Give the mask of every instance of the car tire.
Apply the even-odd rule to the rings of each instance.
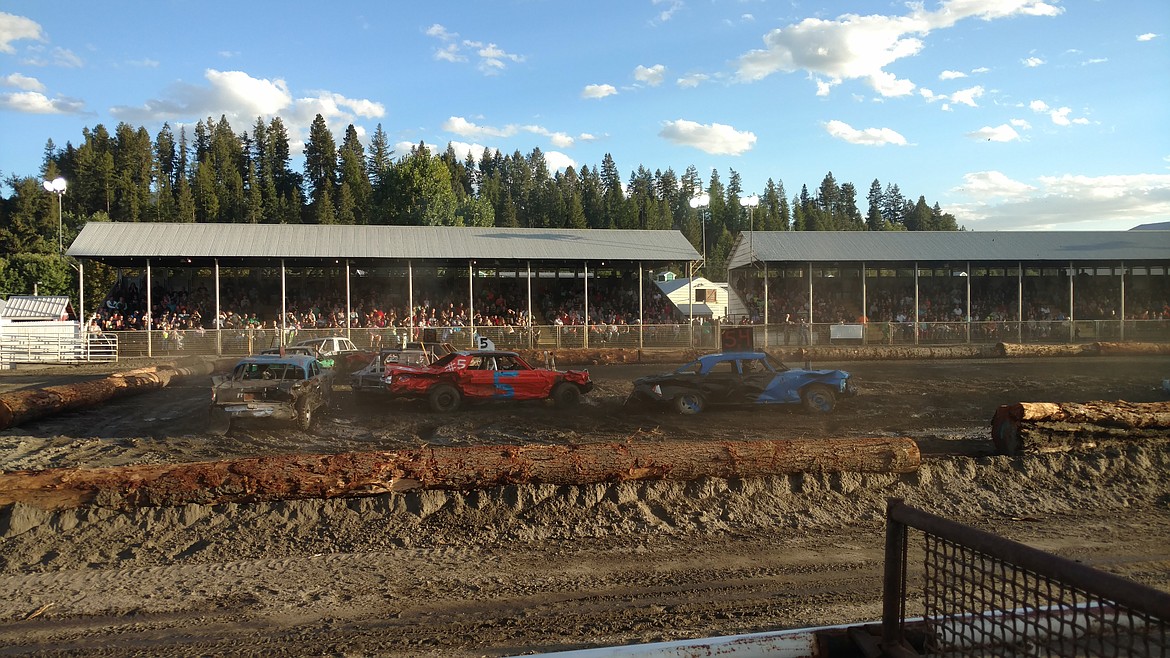
[[[557,408],[564,409],[572,408],[579,405],[581,398],[581,391],[576,385],[569,382],[561,382],[552,390],[552,397]]]
[[[449,413],[457,410],[461,404],[462,397],[458,390],[453,386],[446,384],[440,384],[431,389],[428,396],[430,406],[433,411],[441,413]]]
[[[297,404],[296,411],[296,419],[297,425],[302,431],[307,431],[311,428],[314,418],[312,405],[308,403],[308,399],[303,399]]]
[[[826,414],[831,412],[835,406],[836,397],[832,389],[827,386],[819,384],[807,386],[802,393],[802,399],[805,409],[811,413],[816,414]]]
[[[701,394],[693,392],[683,392],[674,398],[673,402],[676,409],[680,414],[687,415],[694,415],[700,413],[705,407],[705,400]]]

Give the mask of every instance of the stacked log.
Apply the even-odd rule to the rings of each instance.
[[[211,374],[215,367],[214,362],[200,361],[181,366],[162,365],[132,370],[93,380],[40,388],[22,389],[0,394],[0,430],[15,426],[31,420],[66,411],[98,405],[116,397],[165,387],[176,377]]]
[[[91,505],[114,508],[270,501],[286,499],[353,497],[419,489],[434,489],[464,491],[519,484],[579,485],[640,480],[692,480],[705,477],[742,478],[801,473],[859,472],[864,473],[906,473],[918,469],[921,453],[912,438],[811,439],[807,440],[634,442],[573,445],[434,447],[397,451],[347,453],[332,455],[280,455],[234,460],[180,464],[154,464],[92,469],[72,468],[0,473],[0,506],[20,502],[49,510]]]
[[[1019,403],[1000,406],[996,411],[991,422],[992,439],[999,453],[1006,455],[1087,450],[1104,446],[1152,440],[1170,440],[1170,402],[1140,403],[1100,401],[1083,403]]]

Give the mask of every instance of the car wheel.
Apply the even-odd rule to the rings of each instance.
[[[674,404],[677,411],[682,414],[687,415],[692,415],[700,413],[705,407],[705,401],[702,395],[692,392],[684,392],[674,398]]]
[[[803,391],[802,396],[803,404],[808,411],[815,414],[823,414],[830,413],[833,409],[835,405],[835,394],[829,387],[822,385],[810,385]]]
[[[313,411],[312,406],[303,398],[297,405],[296,421],[299,428],[304,431],[308,431],[311,427],[313,420]]]
[[[209,432],[215,435],[224,436],[230,431],[231,417],[226,411],[221,408],[213,406],[209,413]]]
[[[429,402],[432,409],[437,412],[443,413],[452,412],[458,409],[461,403],[461,396],[458,390],[453,386],[446,384],[440,384],[431,389],[429,396]]]
[[[565,409],[575,407],[579,405],[581,398],[581,393],[579,388],[574,384],[567,382],[562,382],[553,389],[552,395],[555,405],[559,408]]]

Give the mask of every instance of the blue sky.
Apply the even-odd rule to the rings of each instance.
[[[784,183],[790,198],[805,184],[814,191],[827,173],[858,188],[862,208],[872,180],[898,184],[905,195],[938,203],[970,230],[1125,230],[1140,224],[1170,220],[1170,4],[1164,0],[953,0],[927,3],[733,0],[543,0],[301,3],[295,2],[0,0],[0,172],[36,176],[46,141],[81,143],[83,127],[124,122],[156,134],[163,122],[190,128],[198,119],[226,115],[237,132],[251,129],[257,116],[280,115],[293,134],[295,155],[314,116],[320,112],[338,137],[353,122],[366,144],[380,122],[401,155],[417,142],[479,155],[484,147],[526,153],[539,146],[553,167],[596,165],[610,152],[626,180],[635,168],[717,171],[725,184],[732,168],[741,175],[745,193],[761,192],[768,178]]]

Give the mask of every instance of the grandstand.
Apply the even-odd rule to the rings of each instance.
[[[766,346],[844,341],[877,344],[955,343],[997,341],[1170,340],[1170,231],[1106,232],[752,232],[741,234],[730,255],[727,285],[699,279],[656,277],[654,272],[689,272],[702,258],[679,231],[470,228],[442,227],[89,223],[69,248],[69,256],[118,268],[118,283],[98,305],[95,320],[102,330],[122,332],[124,349],[246,351],[320,333],[345,333],[370,346],[404,340],[428,329],[455,343],[470,345],[472,334],[488,335],[500,346],[536,348],[582,347],[714,347],[714,322],[756,325],[757,343]]]

